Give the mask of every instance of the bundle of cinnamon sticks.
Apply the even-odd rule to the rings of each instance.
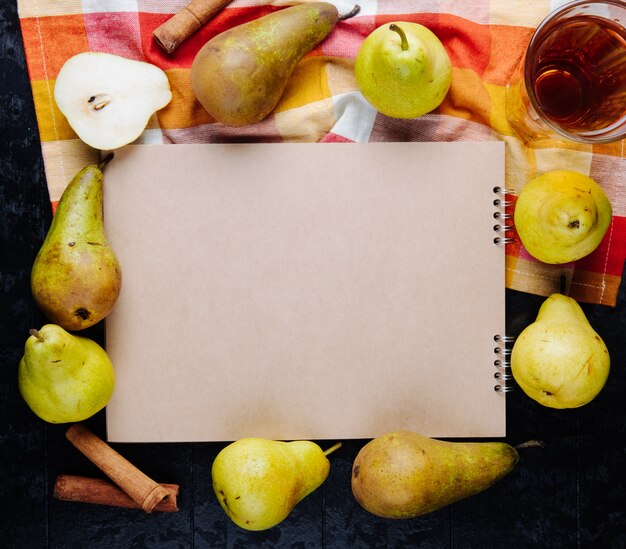
[[[59,475],[56,480],[54,490],[54,497],[60,500],[141,509],[148,513],[153,511],[168,512],[178,512],[177,501],[179,486],[175,484],[159,484],[146,475],[117,452],[82,424],[78,423],[69,428],[66,434],[67,438],[106,475],[110,478],[112,482],[102,479],[71,475]]]

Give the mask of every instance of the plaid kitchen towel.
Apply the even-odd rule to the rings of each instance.
[[[566,265],[547,265],[532,259],[519,243],[507,244],[505,285],[510,288],[540,295],[561,291],[565,280],[565,292],[579,301],[615,305],[626,254],[626,175],[624,171],[624,142],[595,146],[547,140],[526,145],[516,138],[505,117],[505,85],[519,62],[533,30],[549,12],[565,2],[551,0],[356,0],[362,6],[358,16],[338,23],[331,35],[299,63],[275,112],[260,124],[234,129],[215,123],[193,96],[189,76],[192,59],[203,44],[221,31],[294,3],[283,0],[274,1],[234,0],[172,54],[166,54],[153,40],[152,31],[184,7],[190,0],[18,0],[18,8],[41,140],[47,180],[53,209],[69,180],[86,164],[97,160],[99,154],[79,140],[57,108],[53,95],[55,79],[65,60],[85,50],[107,52],[152,63],[166,71],[174,95],[170,104],[155,114],[138,142],[149,143],[440,141],[471,140],[503,140],[506,145],[506,187],[518,191],[534,176],[552,169],[568,169],[586,173],[602,185],[615,208],[612,223],[600,247],[585,259]],[[355,56],[364,38],[378,26],[394,20],[414,21],[427,26],[441,39],[453,62],[453,82],[444,103],[433,112],[414,120],[397,120],[378,114],[359,94],[353,71]],[[352,10],[353,1],[334,1],[341,14]]]

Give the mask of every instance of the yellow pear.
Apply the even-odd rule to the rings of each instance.
[[[610,224],[612,217],[612,209],[611,204],[603,189],[591,178],[581,173],[565,170],[554,170],[545,173],[526,184],[522,189],[515,206],[514,217],[515,228],[525,248],[533,257],[548,264],[559,264],[575,261],[589,254],[599,246]]]
[[[369,512],[380,517],[402,519],[427,514],[454,502],[485,490],[513,470],[519,459],[517,451],[508,444],[500,442],[449,442],[436,440],[410,431],[402,430],[387,433],[367,443],[359,452],[353,464],[351,481],[353,494],[359,503]]]
[[[106,406],[112,395],[115,382],[114,369],[107,354],[102,347],[88,338],[72,335],[59,326],[48,323],[39,330],[32,329],[25,345],[25,351],[18,368],[18,386],[23,398],[36,415],[50,423],[78,422],[90,417]]]
[[[545,406],[553,408],[574,408],[582,406],[594,399],[604,386],[608,377],[610,368],[610,356],[605,344],[589,323],[582,309],[574,299],[560,294],[553,294],[545,300],[540,308],[535,322],[525,328],[516,340],[511,353],[511,371],[517,383],[528,396]]]
[[[326,479],[329,473],[330,465],[326,455],[337,448],[339,443],[325,452],[315,443],[308,441],[283,442],[259,438],[243,438],[223,448],[215,459],[212,466],[212,478],[214,491],[222,507],[228,516],[240,527],[249,530],[262,530],[270,528],[278,524],[286,518],[298,502],[319,487]]]
[[[360,90],[367,101],[380,112],[393,118],[416,118],[433,110],[442,103],[450,87],[452,78],[452,66],[447,52],[437,36],[429,29],[417,23],[399,21],[381,26],[366,37],[360,48],[355,61],[355,77]]]

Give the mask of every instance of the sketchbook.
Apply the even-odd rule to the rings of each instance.
[[[250,436],[282,440],[372,438],[390,430],[409,429],[431,437],[505,437],[506,371],[504,253],[504,145],[500,142],[409,143],[392,143],[131,145],[118,150],[105,172],[104,198],[105,230],[123,268],[122,293],[106,321],[106,348],[116,371],[116,387],[106,411],[108,441],[115,442],[164,442],[229,441]]]

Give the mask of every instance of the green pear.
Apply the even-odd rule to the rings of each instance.
[[[396,22],[379,27],[366,37],[358,52],[355,63],[355,77],[361,92],[367,101],[380,112],[393,118],[415,118],[432,111],[442,103],[450,87],[452,78],[452,66],[446,50],[436,35],[427,28],[419,24],[410,22]]]
[[[79,172],[68,185],[61,198],[46,237],[36,257],[31,273],[31,288],[34,299],[48,319],[68,330],[81,330],[96,324],[110,312],[119,294],[121,287],[121,270],[117,257],[105,237],[102,207],[103,181],[102,166],[90,165]]]
[[[223,448],[215,459],[212,466],[212,478],[214,491],[222,507],[228,516],[240,527],[249,530],[262,530],[270,528],[282,522],[300,501],[320,486],[326,479],[329,473],[330,465],[326,456],[341,445],[337,444],[325,452],[315,443],[308,441],[283,442],[259,438],[243,438]]]
[[[191,67],[191,81],[193,92],[203,106],[217,121],[230,126],[242,126],[257,123],[269,115],[278,103],[287,85],[288,80],[299,61],[331,32],[339,18],[337,10],[331,3],[313,2],[288,7],[225,31],[208,41],[198,52]]]
[[[575,261],[589,254],[599,246],[611,222],[612,216],[611,204],[603,189],[591,178],[581,173],[565,170],[555,170],[544,173],[526,184],[522,189],[516,202],[514,214],[515,228],[526,250],[535,258],[550,264],[559,264]]]
[[[436,440],[410,431],[402,430],[387,433],[368,442],[359,452],[353,464],[351,481],[353,494],[362,507],[371,513],[384,518],[403,519],[427,514],[461,499],[471,496],[487,489],[514,469],[519,459],[516,449],[503,442],[448,442]]]
[[[585,405],[595,398],[606,383],[610,368],[610,356],[605,344],[599,335],[594,331],[579,304],[572,298],[559,294],[553,294],[544,301],[540,308],[535,322],[526,327],[516,340],[511,353],[511,371],[516,382],[528,396],[545,406],[553,408],[575,408]]]
[[[87,338],[70,334],[58,325],[48,324],[37,330],[31,330],[25,345],[25,351],[18,368],[18,384],[20,392],[28,405],[38,417],[50,423],[78,422],[90,417],[106,406],[112,395],[115,382],[114,369],[107,354],[101,346]]]

